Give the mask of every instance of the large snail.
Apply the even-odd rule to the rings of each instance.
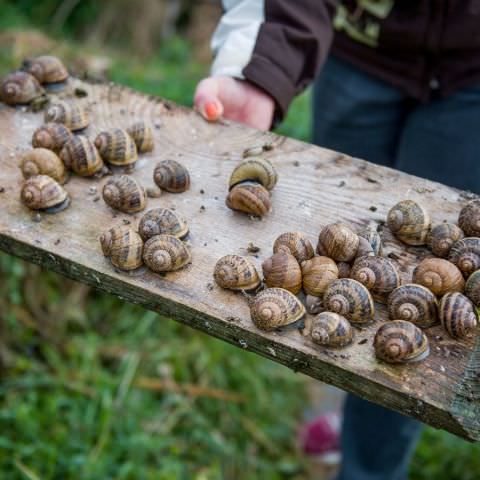
[[[448,257],[450,251],[454,243],[463,238],[464,236],[463,232],[457,225],[449,223],[442,223],[433,227],[428,235],[427,242],[433,254],[439,257],[444,258]]]
[[[54,56],[44,55],[32,59],[28,59],[23,62],[23,69],[35,77],[40,83],[45,84],[64,82],[68,77],[68,72],[60,59]]]
[[[27,207],[33,210],[40,210],[49,213],[56,213],[68,207],[70,203],[70,199],[67,193],[59,183],[49,176],[43,175],[37,175],[29,178],[24,182],[21,191],[21,200]]]
[[[105,183],[102,194],[105,202],[108,205],[112,208],[125,213],[134,213],[144,210],[146,206],[146,194],[144,188],[133,177],[126,175],[121,175],[119,176],[114,176]]]
[[[333,347],[344,347],[350,344],[353,339],[353,330],[351,325],[345,317],[332,312],[322,312],[313,319],[311,333],[311,338],[316,344]]]
[[[143,240],[145,241],[155,235],[166,234],[172,235],[180,239],[186,237],[189,231],[188,225],[184,217],[172,210],[164,208],[156,208],[150,210],[143,215],[139,223],[138,231]]]
[[[448,260],[456,265],[466,277],[467,277],[476,270],[480,268],[480,238],[476,237],[467,237],[469,238],[464,238],[454,243],[449,253]]]
[[[154,147],[153,132],[151,127],[147,125],[144,121],[139,121],[130,126],[127,131],[134,141],[136,145],[138,153],[142,153],[151,152]]]
[[[240,162],[234,169],[230,177],[229,186],[231,188],[243,182],[248,181],[256,182],[261,184],[268,190],[272,190],[277,183],[278,177],[276,170],[272,163],[267,159],[259,157],[254,157],[252,158],[248,158]]]
[[[140,236],[132,229],[126,226],[118,226],[110,229],[101,235],[100,240],[101,247],[104,255],[109,258],[112,264],[116,267],[123,270],[133,270],[139,267],[143,264],[142,256],[143,246],[143,242]]]
[[[72,136],[65,144],[60,153],[60,157],[68,169],[72,170],[78,175],[87,177],[94,176],[101,176],[105,171],[105,166],[94,144],[85,136],[78,135],[76,136]]]
[[[289,253],[295,257],[300,265],[303,261],[311,259],[314,255],[314,249],[309,239],[303,234],[299,232],[287,232],[280,235],[275,241],[273,247],[273,252],[275,253],[284,252]]]
[[[471,201],[464,207],[462,209],[459,215],[458,222],[458,226],[462,229],[466,236],[471,237],[480,237],[480,199],[476,199]]]
[[[113,165],[124,166],[131,166],[137,161],[137,149],[134,141],[127,131],[120,128],[115,128],[99,133],[95,139],[94,143],[99,153],[103,160]]]
[[[5,103],[10,105],[27,104],[43,94],[44,90],[35,78],[28,73],[19,71],[6,75],[3,79],[1,85],[1,100]]]
[[[325,226],[320,233],[317,248],[317,252],[321,255],[329,257],[336,261],[348,262],[354,259],[357,253],[359,242],[359,237],[348,225],[341,223],[335,223]]]
[[[244,182],[233,187],[228,194],[226,200],[226,204],[229,208],[256,216],[261,217],[267,214],[271,209],[270,192],[260,184],[255,182]]]
[[[72,131],[84,130],[89,124],[89,116],[86,109],[79,104],[73,101],[58,101],[47,108],[44,115],[44,119],[46,123],[51,122],[59,123],[63,124]]]
[[[465,286],[465,295],[473,302],[476,307],[480,307],[480,270],[477,270],[470,275],[467,280]]]
[[[215,266],[213,276],[216,283],[222,288],[233,290],[243,290],[247,291],[256,289],[260,285],[261,281],[256,268],[250,260],[244,257],[236,255],[226,255],[218,260]]]
[[[36,129],[32,138],[32,146],[36,148],[45,148],[53,151],[59,153],[65,144],[71,137],[71,133],[65,125],[58,123],[51,122],[43,125]]]
[[[151,270],[158,273],[174,271],[182,268],[191,262],[191,255],[185,243],[171,235],[163,234],[154,236],[145,242],[143,253],[143,259],[147,267]]]
[[[462,338],[473,332],[477,325],[477,316],[472,303],[467,297],[460,293],[456,292],[446,293],[441,299],[439,306],[439,315],[441,323],[444,328],[452,338]]]
[[[387,220],[387,224],[392,233],[400,240],[404,243],[411,245],[424,245],[430,230],[431,222],[429,213],[419,204],[412,200],[405,200],[396,204],[388,213]]]
[[[288,253],[280,252],[273,255],[262,263],[263,274],[265,282],[268,287],[279,287],[287,290],[295,294],[299,293],[302,287],[302,272],[300,266],[294,256]]]
[[[463,291],[465,283],[461,271],[452,263],[446,260],[438,258],[428,258],[421,261],[417,267],[413,270],[413,282],[424,286],[432,291],[436,295],[441,296],[448,292],[459,292]]]
[[[338,268],[335,262],[330,258],[322,256],[317,256],[302,262],[301,267],[303,282],[303,289],[307,295],[320,296],[323,294],[330,283],[338,278]]]
[[[43,148],[36,148],[29,150],[23,155],[20,167],[24,178],[29,178],[36,175],[46,175],[52,178],[61,184],[67,183],[68,175],[65,166],[61,160],[53,151]]]
[[[174,160],[163,160],[157,164],[154,170],[153,178],[157,186],[166,191],[174,193],[180,193],[189,189],[190,185],[190,176],[188,170],[180,163]]]

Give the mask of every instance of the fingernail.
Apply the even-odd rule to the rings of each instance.
[[[204,109],[206,118],[209,120],[214,120],[218,119],[219,115],[219,109],[216,103],[214,102],[208,102],[207,104],[206,102]]]

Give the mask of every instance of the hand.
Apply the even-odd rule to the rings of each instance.
[[[225,76],[209,77],[202,80],[197,86],[194,98],[195,107],[207,121],[217,121],[222,117],[243,123],[255,128],[265,131],[271,128],[275,105],[273,98],[265,92],[247,81],[240,80]]]

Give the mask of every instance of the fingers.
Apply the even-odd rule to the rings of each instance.
[[[217,121],[223,114],[224,109],[219,97],[219,88],[218,79],[214,77],[210,77],[201,81],[197,86],[194,98],[194,105],[196,110],[208,121]]]

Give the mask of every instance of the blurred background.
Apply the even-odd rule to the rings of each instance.
[[[0,253],[0,479],[49,479],[326,479],[326,469],[313,459],[304,458],[296,443],[300,424],[323,408],[330,397],[321,384],[273,363],[164,318]],[[60,56],[75,74],[96,79],[107,79],[190,106],[196,82],[208,73],[210,60],[209,39],[222,10],[217,0],[62,0],[0,0],[0,75],[18,67],[25,57],[46,52]],[[426,428],[411,467],[411,479],[471,480],[480,478],[480,445],[471,445],[446,433]],[[308,141],[310,124],[309,97],[308,91],[296,100],[279,133]]]

